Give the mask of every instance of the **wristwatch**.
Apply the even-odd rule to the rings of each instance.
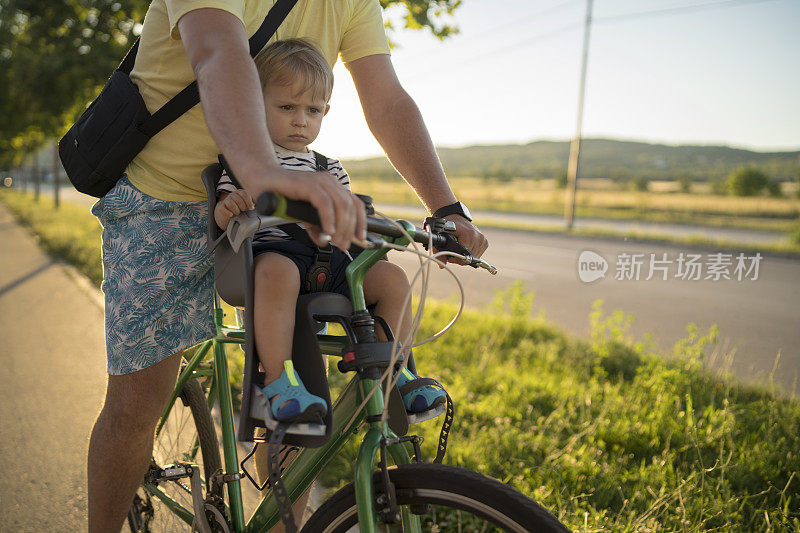
[[[467,207],[462,202],[459,201],[442,207],[436,210],[432,215],[437,218],[442,218],[449,215],[458,215],[471,222],[472,218],[471,214]]]

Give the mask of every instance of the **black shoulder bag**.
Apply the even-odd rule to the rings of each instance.
[[[151,138],[197,104],[200,99],[196,80],[190,84],[151,115],[148,111],[138,89],[129,76],[133,67],[139,43],[138,38],[119,66],[113,73],[98,96],[84,112],[59,142],[59,156],[70,181],[78,191],[99,198],[112,189],[129,164]],[[250,53],[253,58],[265,45],[289,13],[298,0],[278,0],[268,13],[260,27],[249,40]]]

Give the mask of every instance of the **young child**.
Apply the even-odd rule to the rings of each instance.
[[[323,399],[308,393],[292,365],[291,353],[297,295],[306,292],[303,281],[315,260],[316,248],[293,238],[281,229],[269,228],[256,234],[253,244],[255,263],[255,346],[266,375],[264,391],[270,401],[273,418],[282,421],[308,421],[324,416],[328,408]],[[281,166],[310,172],[319,169],[317,158],[325,159],[307,148],[318,136],[323,116],[328,112],[334,76],[324,57],[310,44],[302,40],[292,39],[272,43],[255,58],[263,91],[267,125]],[[365,303],[376,306],[374,313],[384,318],[399,339],[405,338],[411,327],[411,311],[401,312],[409,287],[408,279],[401,267],[382,260],[368,271],[364,281]],[[254,203],[249,194],[235,185],[224,172],[217,189],[218,199],[214,215],[219,228],[225,229],[231,217],[253,208]],[[406,410],[416,413],[430,409],[445,402],[445,392],[432,386],[422,386],[403,395]],[[344,270],[352,259],[344,252],[332,246],[330,291],[350,296]],[[337,160],[327,159],[323,166],[349,190],[349,177]],[[401,386],[418,377],[405,368],[397,383]],[[386,340],[378,327],[380,340]]]

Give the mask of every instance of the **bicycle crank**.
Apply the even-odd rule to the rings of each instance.
[[[216,503],[207,502],[204,504],[205,516],[208,524],[212,533],[231,533],[230,523],[229,522],[224,511],[224,505],[221,501]],[[193,526],[193,531],[199,531],[194,525]]]

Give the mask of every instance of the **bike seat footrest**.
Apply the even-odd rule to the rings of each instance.
[[[445,412],[447,407],[446,404],[441,404],[432,409],[419,413],[407,413],[409,425],[419,423],[436,418]]]
[[[257,385],[253,385],[251,395],[251,407],[250,416],[259,420],[263,421],[266,428],[272,431],[276,428],[279,422],[273,418],[270,408],[269,399]],[[326,425],[321,422],[297,422],[291,424],[285,433],[289,434],[296,435],[323,436],[326,434]]]

